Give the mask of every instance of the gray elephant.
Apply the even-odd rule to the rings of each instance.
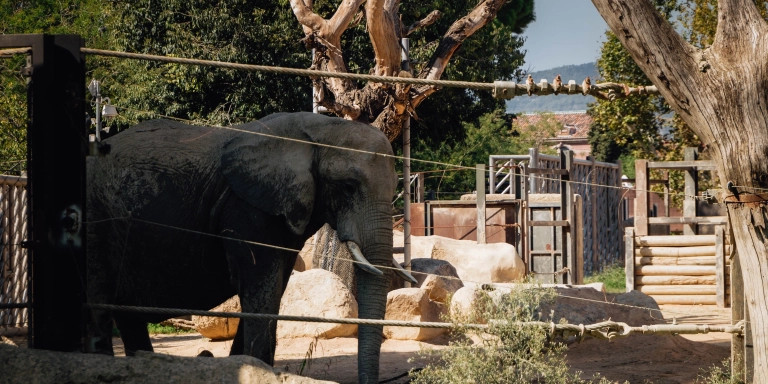
[[[307,238],[327,222],[338,232],[339,238],[347,244],[357,260],[357,285],[360,318],[383,319],[389,276],[369,264],[392,266],[392,200],[396,183],[391,146],[383,134],[369,125],[308,113],[274,114],[258,121],[228,129],[192,126],[165,120],[147,121],[104,141],[109,153],[88,159],[88,302],[173,308],[209,309],[238,293],[244,312],[276,314],[299,249]],[[119,330],[128,355],[138,350],[152,350],[145,323],[161,321],[169,316],[93,310],[91,316],[89,349],[94,352],[112,353],[111,336],[112,317]],[[274,361],[276,321],[246,320],[241,322],[230,353],[252,355],[272,365]],[[382,329],[378,326],[359,326],[359,381],[377,382]]]

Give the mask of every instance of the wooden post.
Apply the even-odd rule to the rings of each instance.
[[[574,284],[583,284],[584,272],[584,235],[577,235],[583,232],[583,198],[579,195],[574,195],[574,204],[573,221],[575,225],[573,233],[578,234],[574,237],[575,243],[574,250],[575,268],[573,276],[574,276]]]
[[[635,160],[635,190],[634,225],[637,236],[643,236],[648,235],[648,193],[649,189],[648,176],[648,161],[643,159]]]
[[[683,217],[697,217],[697,211],[696,197],[698,189],[698,174],[697,169],[695,167],[685,170],[685,186],[684,190],[685,196],[683,204]],[[684,161],[695,161],[698,157],[698,149],[693,147],[686,147],[684,154]],[[697,224],[684,224],[683,229],[685,235],[693,235],[697,233]]]
[[[718,225],[715,229],[716,240],[715,242],[716,284],[716,302],[717,306],[722,308],[726,306],[725,299],[725,292],[726,288],[725,275],[724,229],[722,226]]]
[[[417,183],[415,201],[418,203],[423,203],[425,198],[425,177],[423,172],[419,172],[421,173],[417,173],[417,177],[416,182]]]
[[[476,191],[477,213],[477,244],[486,244],[486,230],[485,226],[486,222],[485,179],[485,164],[476,164]]]
[[[403,156],[404,202],[404,218],[403,222],[404,244],[404,267],[406,271],[411,271],[411,203],[412,199],[411,194],[411,146],[410,117],[404,120],[402,132],[403,148]],[[401,38],[401,69],[410,72],[409,49],[409,38]],[[404,288],[411,288],[411,282],[405,281]]]
[[[730,263],[731,272],[730,276],[731,282],[731,288],[730,292],[732,325],[742,320],[746,319],[745,312],[746,307],[745,303],[743,287],[743,279],[738,255],[736,253]],[[732,377],[736,378],[740,372],[743,380],[746,371],[745,346],[745,335],[733,334],[731,340],[731,361]]]
[[[560,176],[561,206],[561,220],[568,221],[568,226],[564,226],[560,227],[563,244],[562,250],[563,266],[568,268],[569,272],[565,275],[564,283],[571,284],[575,284],[576,268],[575,256],[573,238],[575,227],[575,223],[573,219],[573,189],[569,179],[573,169],[573,151],[567,150],[561,150],[560,155],[560,168],[567,172]]]
[[[590,182],[593,184],[588,188],[590,194],[591,220],[592,242],[590,245],[592,250],[592,267],[593,271],[599,270],[600,263],[599,259],[600,257],[599,253],[598,234],[598,206],[597,199],[598,194],[597,187],[598,183],[595,158],[592,158],[590,168]]]
[[[634,244],[635,230],[631,227],[627,227],[625,230],[625,272],[626,276],[625,280],[626,284],[626,292],[634,291],[634,285],[635,273],[634,269],[635,261],[635,253]]]
[[[80,50],[84,43],[78,35],[0,35],[0,48],[31,47],[30,83],[28,89],[28,162],[29,220],[30,230],[28,244],[33,276],[32,281],[31,347],[61,351],[81,351],[84,326],[83,306],[86,290],[84,278],[86,272],[85,237],[85,163],[88,139],[85,121],[85,62]]]
[[[528,168],[539,168],[538,153],[538,148],[529,148],[529,163]],[[540,193],[539,185],[538,180],[534,173],[530,173],[529,179],[530,193],[535,194]]]

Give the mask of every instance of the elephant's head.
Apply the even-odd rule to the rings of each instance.
[[[288,140],[262,136],[242,135],[235,138],[226,146],[222,166],[233,191],[265,212],[283,217],[295,235],[308,237],[324,223],[329,223],[337,232],[340,240],[349,244],[351,252],[375,265],[392,267],[392,198],[397,184],[390,143],[381,132],[367,125],[330,117],[306,113],[270,116],[243,128],[278,137],[288,137]],[[374,269],[362,270],[357,267],[357,282],[360,318],[384,319],[389,274],[380,274]],[[379,353],[382,340],[382,327],[359,326],[359,378],[361,382],[377,382]]]

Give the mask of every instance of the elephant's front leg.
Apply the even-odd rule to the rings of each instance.
[[[229,261],[237,261],[237,276],[238,292],[243,313],[256,313],[275,314],[279,312],[280,302],[297,254],[283,251],[258,249],[241,243],[228,248]],[[253,356],[271,365],[274,365],[274,355],[277,341],[276,337],[277,321],[264,319],[240,319],[237,334],[232,346],[231,354],[243,354]]]

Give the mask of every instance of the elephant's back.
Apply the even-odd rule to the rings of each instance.
[[[223,142],[234,134],[222,127],[204,127],[186,124],[170,120],[156,119],[142,122],[104,141],[110,146],[110,153],[117,154],[129,153],[134,154],[144,153],[150,155],[160,151],[172,156],[175,152],[182,153],[200,153],[214,150],[221,147]]]
[[[193,126],[168,120],[150,120],[137,125],[106,140],[109,150],[107,154],[92,159],[89,163],[89,200],[111,206],[104,209],[130,210],[132,216],[141,215],[146,219],[167,221],[171,224],[183,223],[189,219],[183,212],[201,209],[219,196],[221,189],[220,163],[222,143],[232,134],[219,128]],[[175,204],[178,212],[168,213],[167,205]]]

